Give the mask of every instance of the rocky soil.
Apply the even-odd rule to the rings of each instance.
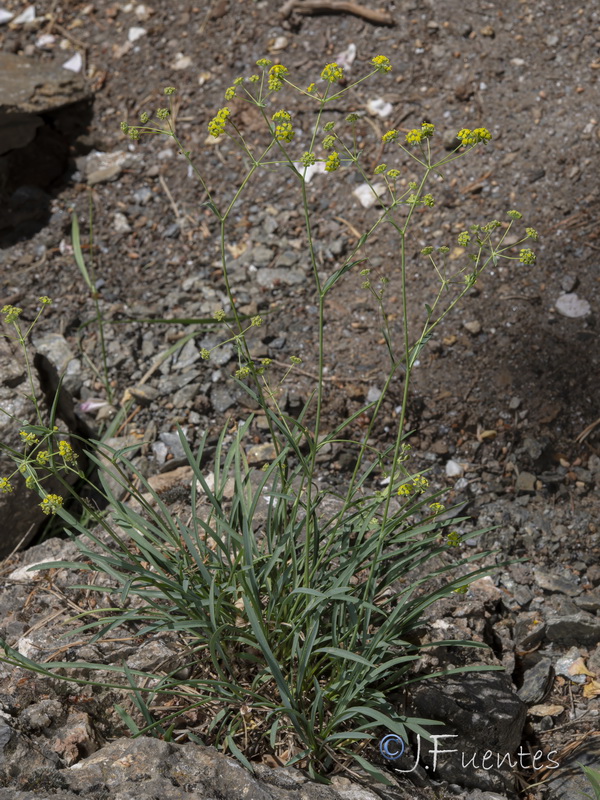
[[[571,800],[584,786],[575,763],[600,766],[600,577],[598,523],[600,472],[598,335],[599,257],[598,125],[600,57],[599,13],[591,3],[518,1],[465,3],[409,0],[386,4],[393,26],[350,13],[301,13],[290,3],[243,0],[164,4],[40,2],[22,18],[23,4],[1,0],[0,51],[41,64],[44,74],[70,63],[72,95],[54,106],[29,108],[10,138],[3,119],[6,69],[0,75],[0,304],[13,303],[31,320],[40,294],[55,299],[34,335],[34,346],[64,377],[77,414],[70,424],[94,436],[128,402],[127,422],[116,431],[117,442],[139,441],[138,465],[150,476],[166,476],[185,463],[175,429],[180,424],[193,445],[205,430],[214,437],[226,420],[247,414],[244,399],[229,378],[238,366],[231,347],[203,362],[199,350],[219,342],[215,326],[148,323],[147,319],[207,318],[226,303],[216,227],[197,181],[169,141],[157,138],[131,144],[118,125],[162,104],[162,87],[177,86],[178,131],[216,193],[228,197],[239,175],[240,161],[224,143],[207,142],[206,127],[235,77],[252,73],[257,57],[283,62],[302,87],[317,78],[325,62],[347,60],[350,78],[361,75],[373,54],[386,53],[394,66],[391,76],[362,85],[329,114],[334,122],[357,112],[367,166],[382,161],[381,134],[391,128],[406,130],[430,119],[440,132],[440,150],[460,127],[488,126],[494,142],[461,163],[435,189],[437,206],[419,217],[410,255],[411,317],[417,320],[435,285],[420,248],[455,243],[458,232],[517,208],[540,235],[535,266],[501,265],[487,273],[463,305],[444,322],[421,355],[408,410],[415,469],[428,468],[433,488],[449,488],[448,499],[473,518],[473,527],[497,526],[471,546],[495,546],[513,565],[436,610],[430,621],[432,636],[478,637],[491,645],[490,659],[505,666],[508,684],[432,687],[436,707],[470,755],[488,737],[492,751],[532,754],[499,777],[448,758],[433,776],[425,760],[412,779],[399,775],[396,797],[541,798]],[[5,749],[0,798],[60,798],[191,797],[371,797],[370,791],[339,782],[330,789],[310,786],[297,771],[259,769],[259,784],[219,753],[147,739],[125,740],[112,710],[114,695],[69,694],[61,683],[2,665],[0,741]],[[282,173],[273,171],[251,186],[229,232],[230,269],[237,302],[247,314],[262,313],[266,324],[253,332],[252,348],[282,370],[293,354],[304,359],[285,397],[288,411],[299,408],[312,391],[316,344],[315,307],[298,200]],[[349,273],[328,305],[326,428],[377,396],[385,375],[385,352],[374,306],[356,274]],[[55,539],[7,559],[2,566],[2,634],[21,654],[54,658],[59,625],[70,612],[72,574],[33,579],[21,566],[55,556],[74,545]],[[314,176],[309,186],[320,267],[330,274],[376,216],[353,193],[360,183],[348,172]],[[90,205],[93,211],[94,279],[105,319],[111,398],[98,375],[101,353],[93,302],[72,256],[71,210],[79,217],[84,242],[88,242]],[[369,267],[387,279],[391,306],[398,302],[397,242],[382,232],[369,247]],[[332,486],[344,485],[352,461],[341,445],[323,456],[323,478]],[[4,543],[34,536],[31,529],[6,510],[0,523]],[[148,657],[134,662],[150,669],[177,651],[174,642],[148,642]],[[4,403],[19,379],[15,353],[2,353]],[[380,440],[392,432],[402,386],[398,383],[384,409]],[[294,99],[295,116],[305,137],[313,119],[310,104]],[[249,137],[257,134],[256,117],[237,108]],[[161,356],[191,330],[198,334],[168,359]],[[252,430],[254,447],[269,445],[259,423]],[[102,657],[135,659],[139,653],[107,649]],[[124,768],[139,762],[153,766],[139,773]]]

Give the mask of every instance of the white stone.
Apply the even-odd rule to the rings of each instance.
[[[556,310],[563,316],[571,318],[577,318],[586,316],[590,313],[591,309],[590,305],[588,301],[579,297],[576,293],[565,293],[558,298],[555,304]]]
[[[473,320],[471,321],[467,321],[463,323],[463,327],[473,335],[476,335],[480,333],[482,328],[481,322],[477,320]]]
[[[374,116],[377,116],[382,119],[386,119],[392,114],[393,108],[392,104],[383,100],[382,97],[367,101],[367,107],[370,114]]]
[[[464,469],[462,465],[456,461],[451,459],[446,464],[445,470],[447,477],[461,477],[464,473]]]
[[[66,62],[62,65],[64,69],[74,72],[78,73],[82,70],[83,62],[81,54],[77,52]]]
[[[338,54],[335,58],[335,62],[344,70],[349,70],[351,67],[356,57],[356,53],[357,51],[355,43],[350,43],[346,49]]]
[[[184,53],[178,53],[170,67],[174,70],[182,70],[187,69],[192,66],[193,61],[191,57],[183,54]]]
[[[358,199],[363,208],[371,208],[376,202],[378,197],[385,193],[387,186],[379,181],[371,187],[366,183],[360,185],[353,191],[353,195]]]
[[[281,35],[276,38],[273,43],[271,48],[271,52],[278,52],[284,50],[288,45],[288,40],[286,36]]]
[[[116,212],[114,215],[114,228],[115,232],[120,233],[127,233],[131,232],[131,228],[129,224],[126,216],[121,212]]]
[[[13,14],[9,12],[4,9],[0,8],[0,24],[5,24],[8,22],[13,18]]]
[[[142,38],[146,34],[146,30],[143,28],[134,26],[129,29],[128,34],[128,41],[132,43]]]
[[[21,14],[14,19],[14,24],[23,24],[35,20],[36,16],[35,10],[35,6],[31,5],[24,10]]]
[[[315,164],[310,166],[305,169],[300,165],[298,168],[300,172],[300,174],[304,174],[306,184],[309,184],[315,174],[325,173],[325,162],[316,162]]]

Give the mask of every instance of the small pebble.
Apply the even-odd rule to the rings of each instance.
[[[581,298],[576,293],[565,293],[560,296],[555,303],[555,307],[560,315],[570,318],[577,318],[586,316],[590,313],[591,309],[589,302]]]

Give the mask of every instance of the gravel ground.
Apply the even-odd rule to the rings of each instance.
[[[301,86],[317,78],[324,64],[357,50],[348,77],[361,76],[373,54],[386,53],[394,71],[349,93],[347,106],[330,110],[328,119],[340,122],[350,110],[362,115],[358,126],[369,170],[382,160],[381,134],[392,127],[405,131],[431,119],[440,132],[440,150],[460,127],[487,126],[494,141],[463,161],[436,188],[437,207],[418,216],[409,254],[410,320],[419,319],[435,285],[421,247],[446,244],[454,248],[458,232],[517,208],[540,235],[534,267],[512,262],[489,271],[462,305],[441,324],[416,368],[408,412],[415,468],[429,468],[433,486],[450,488],[449,499],[464,506],[477,525],[498,524],[483,544],[497,544],[505,557],[527,558],[496,581],[505,606],[496,633],[496,652],[520,688],[528,669],[548,658],[553,664],[574,647],[589,668],[588,687],[600,674],[598,487],[600,483],[597,326],[599,294],[598,79],[600,72],[599,12],[592,6],[566,2],[421,2],[387,4],[396,25],[376,25],[353,14],[280,15],[281,4],[248,0],[138,5],[97,0],[92,3],[37,2],[34,22],[0,25],[0,49],[62,64],[79,51],[95,98],[90,128],[72,143],[68,178],[42,188],[16,214],[15,184],[4,187],[11,224],[0,222],[0,302],[21,305],[28,317],[42,293],[55,299],[37,331],[37,342],[60,332],[71,364],[68,387],[79,402],[107,396],[90,363],[101,363],[98,337],[92,303],[71,253],[70,211],[78,213],[85,239],[92,198],[97,286],[105,319],[110,376],[117,408],[124,392],[143,385],[146,398],[121,434],[149,441],[141,464],[149,476],[181,463],[174,426],[181,423],[192,443],[203,430],[218,431],[228,415],[241,414],[245,403],[229,379],[238,366],[231,348],[204,362],[199,349],[218,343],[215,327],[198,326],[199,335],[145,378],[157,358],[191,329],[182,325],[122,322],[129,319],[205,318],[224,305],[226,297],[218,250],[218,231],[198,183],[168,140],[153,138],[134,145],[119,131],[120,122],[162,105],[162,87],[177,86],[178,132],[218,196],[229,197],[240,173],[240,158],[224,143],[207,142],[206,128],[235,77],[252,73],[256,59],[265,56],[285,64]],[[235,298],[245,314],[263,313],[265,324],[251,333],[254,353],[274,360],[277,370],[294,354],[304,359],[285,397],[288,411],[300,407],[312,389],[316,347],[316,310],[298,200],[283,172],[272,171],[251,185],[227,236]],[[385,376],[385,353],[375,308],[353,271],[338,286],[327,309],[326,430],[376,396]],[[358,179],[344,171],[313,177],[309,189],[320,268],[330,274],[376,216],[352,195]],[[598,699],[586,687],[559,675],[551,682],[549,703],[563,710],[528,718],[528,745],[565,752],[597,727]],[[383,231],[369,245],[369,267],[390,281],[386,290],[392,310],[398,302],[398,243]],[[323,474],[332,485],[344,484],[352,458],[341,446],[322,462]],[[377,434],[382,442],[393,428],[402,389],[400,381],[392,387]],[[301,153],[314,116],[309,103],[293,100]],[[545,639],[521,645],[527,623],[540,615],[547,621]],[[245,134],[254,141],[259,129],[256,114],[233,104]],[[371,112],[375,100],[392,105],[387,119]],[[582,611],[589,615],[585,631],[572,621]],[[254,445],[265,444],[264,429],[253,429]],[[20,14],[22,5],[4,0],[2,8]],[[399,164],[408,181],[415,177],[407,164]]]

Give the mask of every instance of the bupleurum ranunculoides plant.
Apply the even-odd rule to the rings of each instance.
[[[208,133],[217,140],[226,137],[250,159],[250,167],[231,200],[219,206],[199,169],[177,136],[172,103],[175,87],[164,89],[169,105],[156,111],[156,123],[149,124],[149,114],[142,113],[139,126],[123,122],[120,128],[136,141],[142,133],[160,133],[173,139],[199,179],[207,195],[207,205],[219,219],[221,260],[229,303],[228,340],[236,346],[240,363],[235,377],[253,379],[262,402],[274,404],[288,433],[292,433],[287,419],[277,405],[276,393],[267,376],[270,360],[254,360],[244,336],[248,329],[239,313],[230,287],[226,243],[226,222],[255,171],[261,167],[288,166],[300,181],[307,245],[319,305],[318,326],[319,342],[315,415],[311,441],[319,442],[323,400],[325,357],[324,323],[325,297],[348,270],[361,264],[362,287],[370,291],[377,303],[390,362],[387,378],[363,439],[346,497],[352,497],[378,413],[394,376],[400,367],[404,369],[403,396],[393,452],[385,467],[381,458],[381,473],[389,482],[383,497],[382,525],[388,519],[392,495],[407,500],[425,488],[406,466],[402,441],[412,367],[433,331],[476,282],[483,269],[505,258],[529,265],[535,262],[535,253],[527,247],[514,256],[515,243],[504,244],[512,224],[522,216],[518,211],[508,211],[508,225],[495,220],[482,225],[473,225],[458,236],[457,244],[465,250],[467,264],[451,269],[448,262],[449,246],[425,247],[420,252],[428,258],[439,280],[437,294],[426,307],[426,321],[416,334],[409,329],[406,240],[417,207],[434,208],[435,196],[424,189],[432,176],[441,176],[443,168],[493,139],[487,127],[461,128],[456,134],[456,147],[436,160],[432,144],[436,126],[427,120],[419,127],[403,132],[393,129],[382,134],[382,145],[394,157],[390,147],[395,146],[423,172],[420,181],[406,181],[401,165],[378,164],[370,176],[363,165],[364,151],[359,145],[356,128],[361,116],[354,112],[346,115],[341,131],[334,120],[322,121],[327,105],[335,101],[337,108],[347,93],[372,76],[393,71],[388,56],[376,55],[371,59],[369,72],[347,86],[344,71],[336,62],[323,67],[319,80],[303,88],[291,81],[289,68],[263,57],[255,63],[261,72],[236,78],[224,93],[226,102],[236,101],[253,105],[260,110],[268,136],[265,146],[250,146],[236,120],[233,106],[222,106],[208,123]],[[348,166],[355,169],[377,197],[380,214],[337,270],[325,280],[318,270],[306,185],[309,172],[318,165],[328,175]],[[377,290],[359,253],[383,222],[391,224],[398,234],[402,306],[402,329],[400,338],[392,332],[384,302],[384,290],[389,278],[381,278],[382,289]],[[310,131],[299,130],[289,107],[269,113],[267,107],[285,87],[317,106],[316,120]],[[309,461],[306,489],[310,505],[317,454],[320,444],[313,447]],[[373,186],[373,176],[383,177],[388,197],[380,196]],[[529,228],[517,245],[538,237],[534,228]],[[279,453],[277,426],[269,425],[274,443]],[[305,150],[295,143],[308,137],[309,147]],[[210,351],[202,350],[202,358],[210,358]],[[271,157],[274,150],[280,158]]]
[[[13,419],[20,428],[19,435],[23,450],[17,450],[1,443],[2,449],[10,455],[16,466],[15,470],[6,476],[0,476],[0,493],[9,494],[14,491],[14,480],[19,473],[24,477],[26,487],[36,491],[42,499],[40,506],[43,512],[48,515],[54,514],[63,506],[64,498],[60,495],[45,490],[44,484],[52,475],[57,476],[66,472],[73,472],[81,476],[77,466],[77,456],[72,446],[64,437],[57,426],[48,427],[44,422],[34,385],[33,374],[28,351],[28,339],[44,310],[52,301],[48,296],[39,297],[40,307],[33,321],[23,330],[20,323],[21,308],[11,305],[5,305],[0,311],[3,316],[4,322],[13,332],[1,334],[16,342],[22,350],[30,398],[37,417],[36,421]],[[5,409],[0,408],[0,412],[9,415]]]

